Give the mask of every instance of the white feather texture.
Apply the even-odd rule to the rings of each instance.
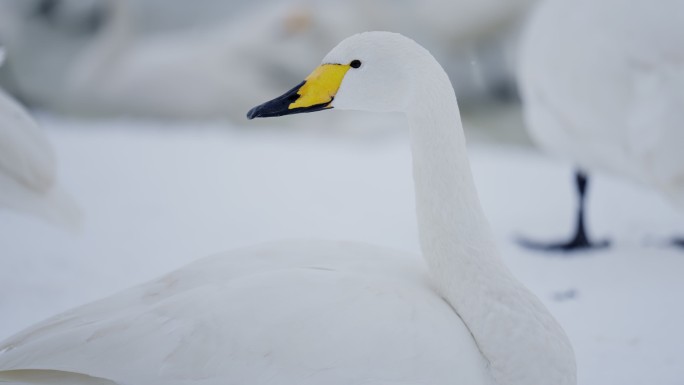
[[[395,33],[373,32],[352,36],[333,49],[323,62],[344,64],[358,59],[364,64],[346,73],[333,104],[335,108],[405,112],[411,133],[418,223],[424,262],[418,258],[364,244],[340,242],[302,241],[273,243],[202,259],[155,281],[59,315],[0,343],[0,379],[12,384],[29,383],[49,370],[85,383],[146,384],[409,384],[518,385],[541,384],[573,385],[577,382],[574,353],[564,332],[540,301],[512,276],[501,260],[472,180],[456,98],[448,77],[434,58],[415,42]]]
[[[523,40],[519,73],[529,131],[538,144],[552,153],[574,162],[581,168],[613,173],[653,187],[661,192],[679,207],[684,208],[684,152],[680,150],[684,139],[684,47],[684,0],[635,1],[607,0],[602,1],[580,0],[551,0],[542,2],[531,19]]]

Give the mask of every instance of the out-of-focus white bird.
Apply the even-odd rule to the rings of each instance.
[[[649,186],[657,190],[678,208],[684,209],[684,60],[684,0],[639,0],[627,2],[620,0],[549,0],[541,3],[531,19],[523,38],[520,56],[519,78],[529,132],[539,145],[553,154],[573,162],[577,167],[577,185],[580,202],[576,233],[569,242],[549,245],[526,242],[530,246],[548,249],[572,250],[608,246],[607,241],[592,242],[586,234],[583,221],[587,173],[595,170],[615,174]]]
[[[53,223],[66,226],[72,229],[78,226],[80,219],[79,211],[69,197],[57,186],[55,155],[49,143],[35,122],[21,106],[0,88],[0,206],[11,208],[39,216]],[[0,50],[0,65],[4,56],[4,51]]]
[[[66,384],[130,384],[163,385],[286,384],[312,385],[385,384],[484,385],[577,384],[574,353],[566,334],[541,302],[512,275],[498,254],[496,243],[483,212],[471,174],[456,96],[447,75],[429,51],[402,35],[385,32],[369,32],[348,37],[332,50],[308,78],[283,95],[249,110],[248,118],[279,116],[334,108],[382,112],[404,112],[410,130],[418,224],[424,260],[364,244],[343,242],[299,241],[267,244],[199,260],[160,279],[54,317],[0,343],[0,382],[15,385],[41,384],[48,378]]]
[[[67,76],[67,91],[61,99],[66,110],[109,115],[125,114],[167,118],[204,118],[241,117],[243,111],[249,107],[249,101],[269,94],[299,78],[311,61],[327,52],[336,42],[355,32],[376,28],[391,29],[410,34],[427,44],[439,59],[449,64],[455,57],[459,65],[447,66],[463,99],[485,87],[483,77],[474,76],[471,53],[475,53],[478,39],[491,34],[523,12],[535,0],[500,1],[459,1],[452,4],[434,0],[428,2],[396,4],[390,1],[370,2],[357,0],[344,2],[322,1],[299,4],[283,3],[256,6],[224,24],[146,37],[136,36],[136,6],[126,0],[112,2],[108,22],[97,38],[82,53]],[[507,75],[501,74],[496,82]]]
[[[352,0],[343,2],[324,0],[291,2],[279,0],[247,7],[239,0],[224,2],[241,11],[226,12],[224,21],[214,15],[208,22],[183,20],[175,30],[162,16],[169,13],[178,19],[178,11],[157,0],[135,1],[52,0],[46,16],[25,22],[13,20],[14,28],[5,27],[22,55],[13,62],[12,73],[17,90],[25,98],[45,106],[76,114],[105,115],[126,115],[157,118],[241,119],[251,100],[269,95],[300,77],[311,61],[324,54],[341,39],[353,33],[371,29],[389,29],[412,35],[428,47],[446,66],[462,101],[487,97],[493,90],[506,89],[513,76],[506,62],[507,52],[497,37],[510,28],[534,0],[476,0],[405,2]],[[15,0],[7,12],[26,12],[27,0]],[[50,72],[42,68],[40,57],[50,49]],[[97,26],[92,36],[84,35],[87,26]],[[163,23],[167,29],[155,28],[147,23]],[[74,31],[67,21],[83,27]],[[69,54],[59,62],[60,50]]]

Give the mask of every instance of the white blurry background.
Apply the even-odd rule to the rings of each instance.
[[[0,42],[7,52],[6,64],[0,68],[1,85],[32,110],[56,150],[60,182],[83,211],[81,230],[74,232],[50,225],[33,216],[7,210],[0,211],[0,339],[53,314],[157,276],[198,257],[252,243],[291,237],[362,240],[418,253],[407,133],[400,117],[335,111],[260,121],[246,121],[246,110],[298,84],[335,44],[348,35],[365,30],[390,30],[405,33],[430,49],[447,70],[455,86],[464,117],[473,169],[482,200],[509,267],[547,304],[569,333],[578,357],[580,384],[684,384],[684,308],[682,304],[684,251],[661,246],[668,235],[684,234],[684,218],[652,191],[600,174],[592,180],[589,214],[590,232],[612,237],[613,247],[607,251],[569,256],[540,254],[519,248],[512,240],[522,234],[546,240],[568,235],[576,205],[570,184],[572,165],[552,159],[534,149],[525,135],[515,83],[516,44],[533,0],[317,1],[173,0],[0,0]]]

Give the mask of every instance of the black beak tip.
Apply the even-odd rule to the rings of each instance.
[[[299,90],[305,82],[304,81],[299,84],[284,94],[274,99],[257,106],[251,109],[247,112],[246,117],[250,120],[257,118],[275,117],[295,113],[302,109],[291,109],[288,107],[299,98],[298,92]]]
[[[254,118],[258,117],[258,107],[254,107],[247,112],[246,117],[250,120],[254,119]]]

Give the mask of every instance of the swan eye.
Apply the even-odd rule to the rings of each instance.
[[[356,59],[352,61],[351,60],[350,66],[355,69],[360,67],[362,63],[361,62],[361,61]]]

